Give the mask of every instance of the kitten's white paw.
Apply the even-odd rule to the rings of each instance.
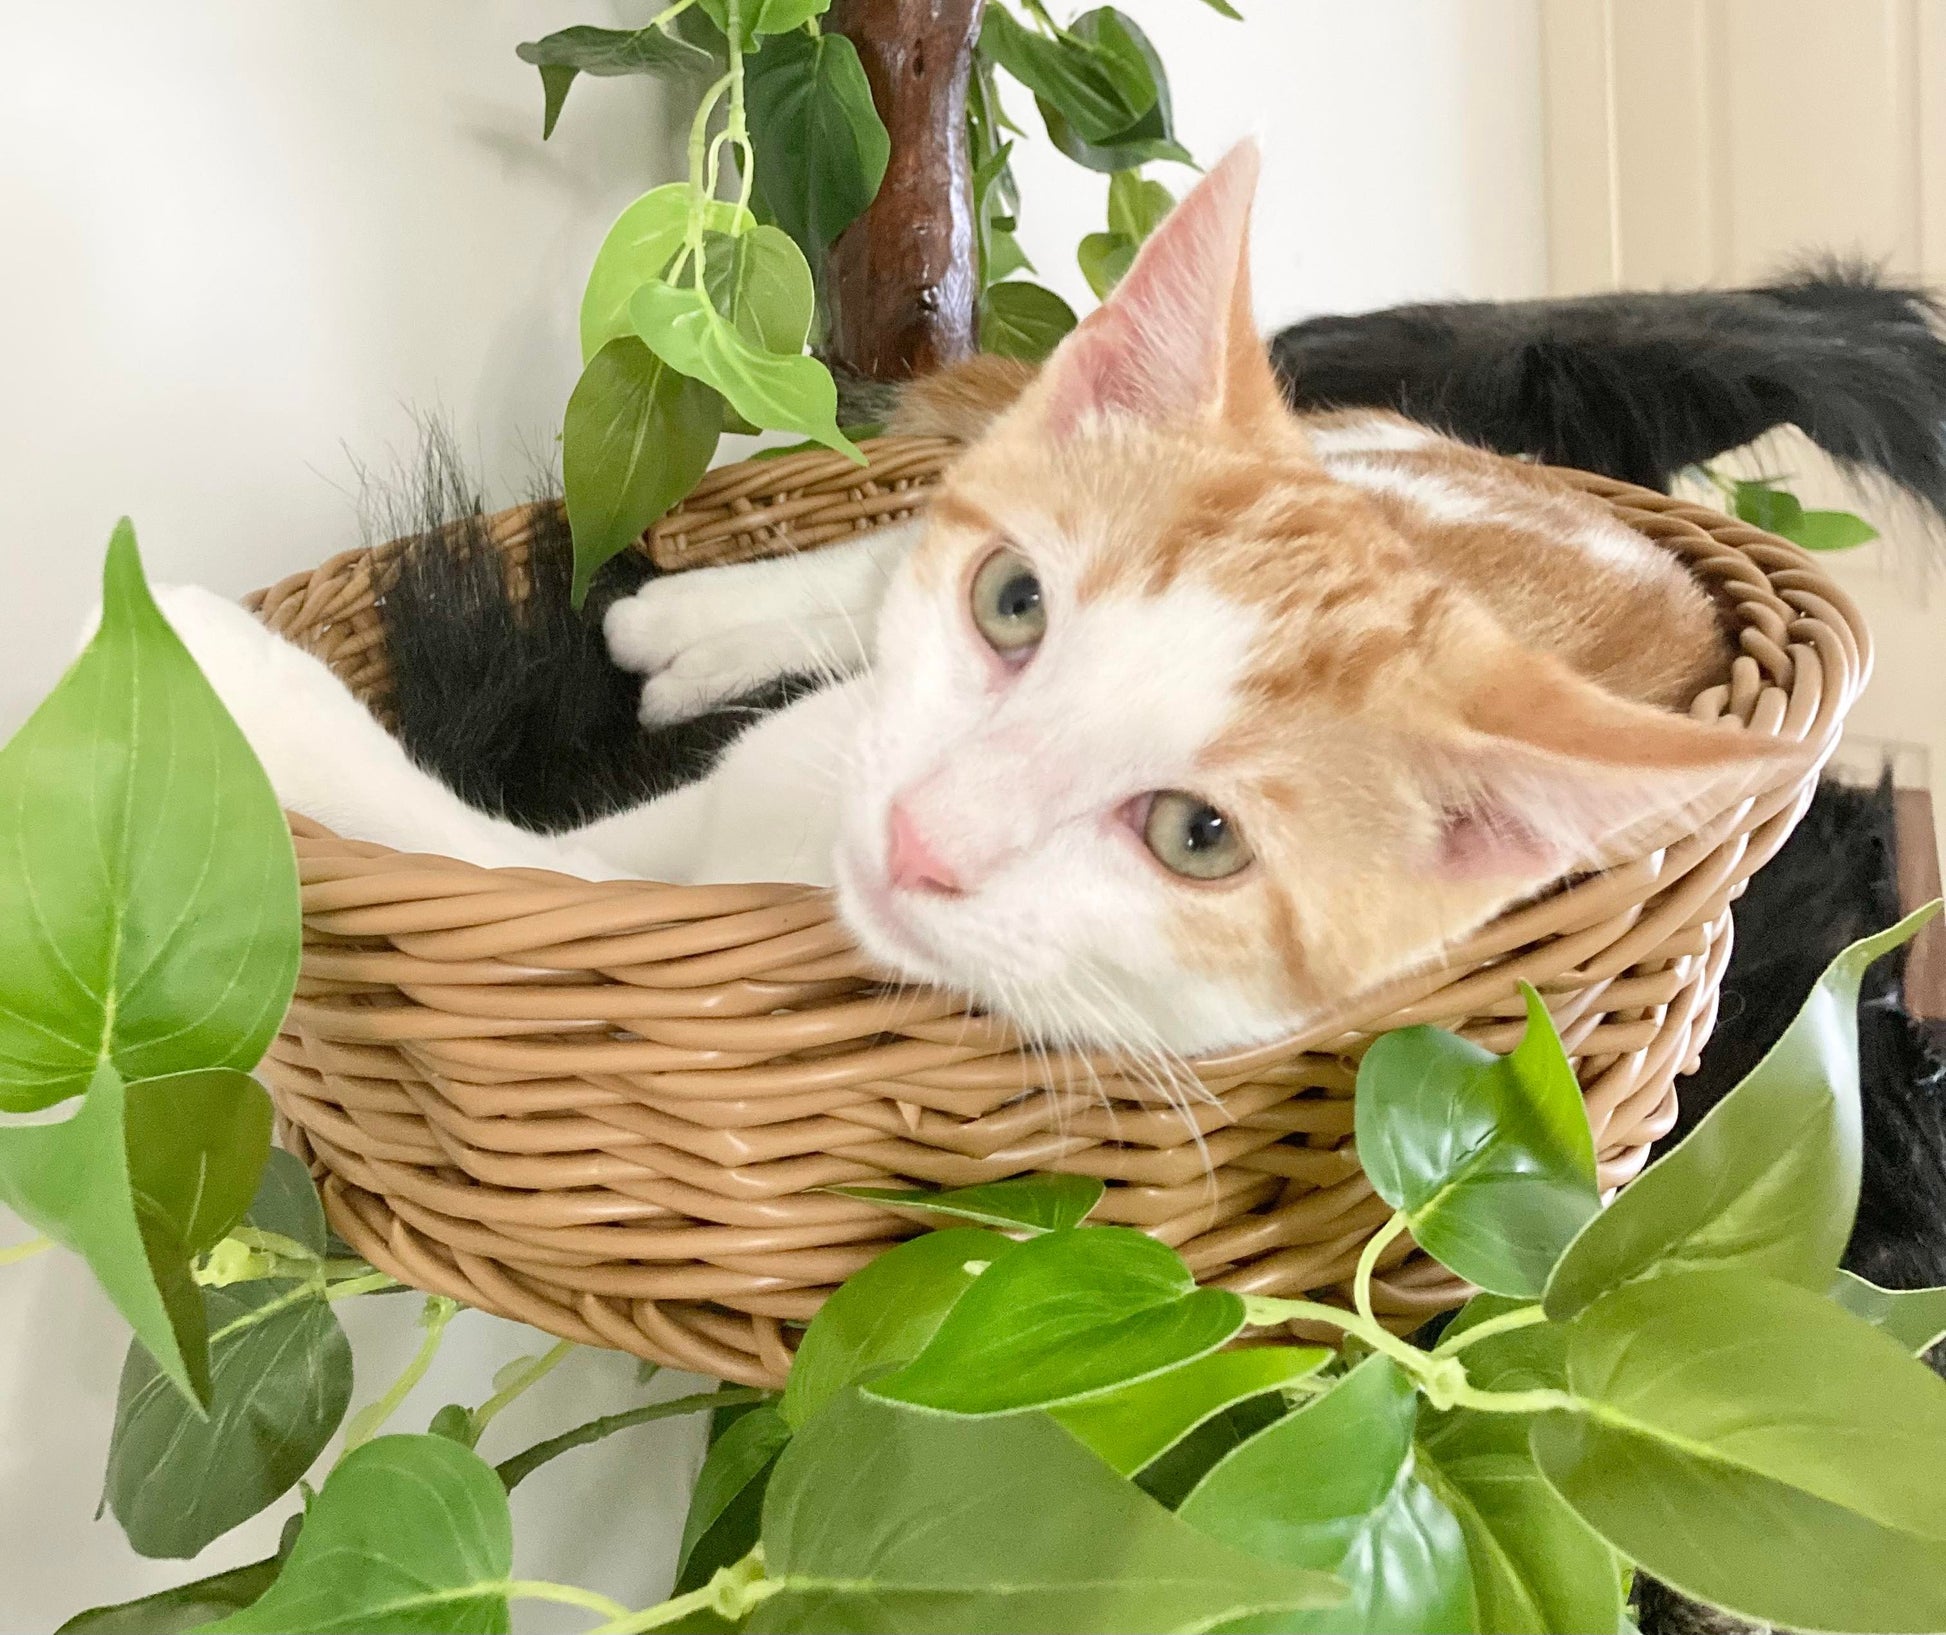
[[[810,670],[850,670],[859,662],[860,642],[851,622],[841,615],[805,616],[802,589],[781,576],[732,567],[688,571],[655,579],[608,609],[603,626],[611,657],[621,668],[646,676],[639,713],[645,725],[660,725],[691,718],[782,677]]]
[[[790,627],[754,626],[731,631],[693,644],[647,678],[642,690],[638,716],[645,726],[668,724],[700,715],[728,701],[757,689],[800,667],[783,661],[797,644]]]

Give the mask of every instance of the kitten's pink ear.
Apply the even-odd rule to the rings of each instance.
[[[1133,264],[1108,299],[1066,338],[1045,365],[1034,399],[1049,433],[1060,438],[1094,415],[1123,414],[1161,424],[1213,418],[1239,422],[1283,410],[1282,397],[1253,320],[1248,277],[1248,221],[1259,169],[1257,144],[1240,142],[1181,200],[1143,245]]]
[[[1616,860],[1609,851],[1677,818],[1703,821],[1783,770],[1805,765],[1805,749],[1720,724],[1710,724],[1616,697],[1556,660],[1524,653],[1510,656],[1498,679],[1477,687],[1461,702],[1462,735],[1439,756],[1442,818],[1432,867],[1446,878],[1504,878],[1539,885],[1579,868]]]

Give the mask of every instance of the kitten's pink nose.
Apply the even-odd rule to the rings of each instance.
[[[959,875],[935,850],[902,804],[895,801],[890,808],[887,873],[893,887],[942,895],[959,895],[964,891]]]

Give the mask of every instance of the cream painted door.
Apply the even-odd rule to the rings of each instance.
[[[1946,0],[1542,0],[1550,287],[1557,293],[1752,283],[1819,251],[1859,256],[1946,289]],[[1927,550],[1946,560],[1946,531],[1877,496],[1849,493],[1805,441],[1790,433],[1740,457],[1748,469],[1788,472],[1805,498],[1857,510],[1881,525],[1887,538],[1829,562],[1866,611],[1879,649],[1875,678],[1853,717],[1845,758],[1862,772],[1891,752],[1901,785],[1930,789],[1934,811],[1946,814],[1946,571],[1925,569]]]

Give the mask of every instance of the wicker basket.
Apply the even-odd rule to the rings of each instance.
[[[1143,1078],[1107,1058],[1045,1058],[949,996],[883,991],[818,891],[790,884],[689,887],[584,880],[396,853],[292,819],[303,882],[306,951],[296,999],[264,1068],[291,1144],[315,1165],[335,1229],[366,1257],[407,1281],[564,1336],[727,1379],[776,1386],[788,1367],[792,1334],[834,1286],[916,1225],[823,1188],[846,1183],[970,1184],[1043,1168],[1095,1175],[1110,1183],[1097,1219],[1138,1225],[1178,1248],[1203,1280],[1242,1291],[1342,1299],[1359,1250],[1386,1215],[1349,1148],[1356,1058],[1377,1032],[1435,1021],[1504,1051],[1520,1031],[1519,978],[1539,986],[1577,1064],[1607,1186],[1630,1178],[1675,1117],[1674,1083],[1709,1035],[1730,937],[1729,900],[1781,843],[1812,794],[1807,771],[1632,864],[1580,880],[1485,927],[1439,967],[1397,981],[1291,1041],[1196,1064],[1208,1092],[1190,1129]],[[1604,478],[1563,473],[1687,563],[1718,599],[1740,645],[1729,675],[1694,707],[1828,752],[1869,669],[1869,641],[1855,608],[1807,554],[1724,516]],[[836,538],[914,510],[952,451],[942,443],[881,439],[866,473],[822,452],[720,469],[646,543],[664,564],[737,559]],[[251,598],[268,623],[325,658],[383,716],[387,675],[373,595],[388,547],[348,554]],[[1401,1239],[1380,1269],[1377,1309],[1402,1329],[1463,1298],[1465,1287]],[[526,547],[525,512],[495,518],[495,538],[519,562]]]

